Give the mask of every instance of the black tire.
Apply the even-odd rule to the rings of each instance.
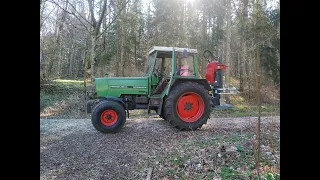
[[[180,130],[195,130],[201,128],[203,124],[206,124],[210,116],[212,110],[211,106],[212,102],[211,101],[207,90],[202,85],[195,82],[191,82],[189,81],[187,82],[183,82],[176,85],[171,89],[167,98],[165,101],[164,110],[165,116],[168,122],[176,128]],[[199,105],[199,110],[201,105],[203,112],[196,111],[197,114],[189,118],[193,118],[192,122],[185,122],[188,120],[184,120],[179,116],[177,108],[178,99],[184,95],[188,95],[188,93],[193,93],[195,97],[196,97],[203,103],[198,103]],[[189,110],[193,108],[192,104]],[[195,116],[200,116],[198,117]]]
[[[110,101],[105,100],[98,103],[94,108],[92,114],[91,120],[94,127],[94,128],[103,133],[114,133],[120,131],[123,126],[124,126],[126,119],[126,115],[124,107],[119,103],[118,102]],[[103,112],[105,116],[101,116],[103,115]]]
[[[164,112],[164,108],[163,110],[164,106],[161,111],[161,114],[159,115],[160,117],[161,118],[165,120],[166,120]]]
[[[164,106],[162,106],[160,116],[159,114],[160,118],[163,118],[161,119],[166,120],[165,114],[164,111]],[[165,102],[166,96],[163,98],[163,102]],[[157,111],[157,113],[158,113],[158,112]]]

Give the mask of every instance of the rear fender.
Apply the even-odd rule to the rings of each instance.
[[[188,81],[197,82],[199,84],[203,85],[205,89],[208,89],[206,90],[211,91],[212,89],[210,85],[206,79],[202,79],[186,78],[182,78],[184,79],[179,79],[175,80],[170,88],[171,88],[180,83]]]

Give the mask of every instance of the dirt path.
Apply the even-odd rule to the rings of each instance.
[[[151,159],[156,153],[165,152],[179,140],[197,136],[202,137],[209,135],[223,133],[253,131],[257,118],[251,117],[245,117],[241,118],[215,118],[208,120],[207,124],[203,126],[201,130],[193,131],[178,131],[169,125],[169,123],[159,118],[128,119],[124,127],[121,132],[114,134],[103,134],[95,130],[92,125],[90,119],[40,119],[40,179],[66,179],[70,180],[75,179],[113,179],[142,179],[146,174],[148,168],[153,166]],[[280,131],[280,116],[273,117],[262,117],[262,126],[263,132],[274,127],[276,131]]]

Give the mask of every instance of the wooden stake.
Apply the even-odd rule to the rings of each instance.
[[[152,172],[153,168],[151,166],[149,169],[148,167],[148,172],[146,180],[151,180]]]

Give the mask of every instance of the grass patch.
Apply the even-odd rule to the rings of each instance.
[[[254,154],[250,142],[252,142],[253,133],[249,132],[244,133],[236,132],[237,133],[225,134],[196,135],[186,139],[185,136],[178,139],[172,148],[165,153],[159,153],[155,159],[159,161],[157,164],[163,168],[159,175],[168,179],[172,179],[178,177],[183,180],[186,177],[193,179],[208,179],[221,178],[222,180],[245,179],[256,179],[257,175],[255,171],[255,165]],[[263,178],[272,180],[278,178],[280,174],[276,164],[269,160],[275,156],[270,153],[270,149],[262,149],[261,169],[262,167],[261,175]],[[280,147],[276,147],[276,152],[280,155]],[[278,132],[273,133],[276,137],[280,137],[280,133]],[[222,145],[225,147],[226,151],[221,150]],[[280,138],[275,138],[275,141],[280,141]],[[264,146],[268,146],[268,144],[264,144]]]
[[[65,94],[69,94],[75,92],[83,92],[84,88],[84,83],[83,81],[73,80],[67,80],[57,79],[45,84],[40,84],[40,96],[41,94],[41,92],[48,94],[61,94],[61,93]],[[41,96],[39,97],[41,98]]]
[[[229,179],[231,180],[235,179],[239,179],[241,177],[239,172],[233,169],[233,168],[229,166],[225,166],[221,168],[220,177],[223,179],[227,179],[225,180]]]
[[[129,112],[130,116],[130,118],[145,118],[149,117],[146,109],[138,109],[134,110],[130,110]],[[157,115],[153,116],[151,117],[160,117]]]
[[[220,109],[216,108],[213,113],[214,117],[237,117],[254,116],[258,116],[258,107],[254,105],[238,104],[239,105],[235,105],[233,108],[227,109]],[[280,105],[276,105],[264,104],[261,107],[261,115],[264,116],[276,115],[280,115]]]
[[[52,81],[55,81],[53,82],[62,83],[67,83],[78,84],[82,84],[85,82],[82,80],[75,80],[61,79],[57,79]]]
[[[216,118],[223,117],[241,117],[254,116],[258,116],[258,110],[256,106],[252,105],[247,105],[239,104],[230,109],[217,109],[219,108],[214,109],[212,113],[212,117],[218,117]],[[280,107],[279,105],[275,105],[263,104],[261,110],[261,115],[264,116],[276,115],[280,115]],[[134,110],[130,110],[130,118],[142,118],[153,117],[157,118],[160,116],[156,115],[149,116],[146,109],[138,109]],[[153,115],[154,114],[156,112],[152,111]]]
[[[60,104],[62,101],[67,100],[70,95],[79,95],[83,94],[84,88],[84,82],[79,80],[68,80],[58,79],[45,84],[40,84],[40,114],[45,108],[49,108]]]
[[[54,106],[56,102],[57,103],[61,101],[65,98],[65,95],[59,94],[55,94],[48,92],[50,93],[46,92],[40,92],[40,113],[42,112],[44,108],[52,106]]]

